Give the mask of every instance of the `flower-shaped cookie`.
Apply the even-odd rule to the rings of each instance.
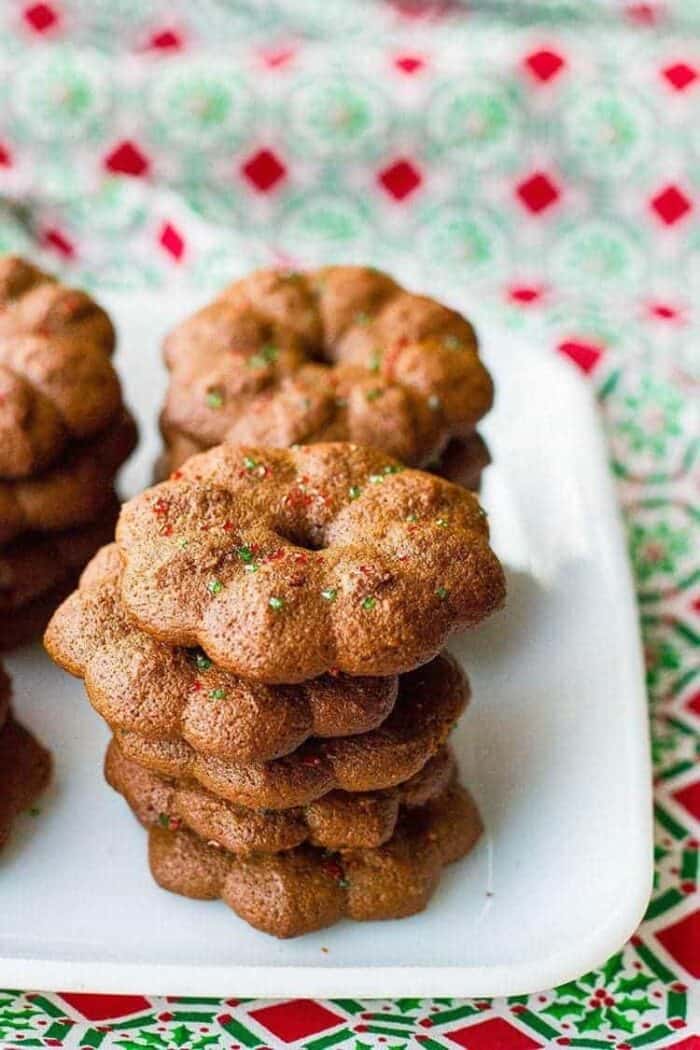
[[[381,792],[355,794],[335,791],[303,807],[277,811],[251,809],[239,806],[211,794],[194,781],[179,781],[160,776],[124,756],[115,740],[111,740],[105,759],[105,777],[109,784],[123,796],[141,823],[146,827],[158,825],[175,830],[184,825],[204,840],[237,853],[263,852],[272,853],[293,848],[305,842],[328,849],[371,848],[383,845],[394,833],[401,806],[413,807],[422,805],[444,791],[455,777],[455,763],[448,750],[444,747],[413,777],[394,788]]]
[[[0,545],[6,544],[25,533],[37,531],[50,532],[69,529],[92,522],[104,511],[112,497],[116,472],[135,447],[137,435],[135,424],[127,412],[123,411],[109,427],[90,441],[72,444],[61,461],[36,476],[11,480],[0,479]]]
[[[89,438],[105,428],[118,412],[121,404],[120,385],[110,359],[114,344],[114,330],[106,313],[84,292],[70,289],[16,256],[0,258],[0,478],[22,478],[46,468],[60,457],[70,442]]]
[[[183,741],[202,754],[243,763],[267,761],[295,750],[310,737],[343,737],[374,730],[389,716],[398,694],[398,677],[371,678],[326,675],[296,686],[270,686],[245,680],[214,665],[202,651],[172,648],[151,638],[130,619],[120,599],[121,566],[115,545],[104,548],[87,568],[78,590],[56,611],[44,640],[51,657],[68,671],[84,678],[91,704],[114,729],[140,734],[150,740]]]
[[[265,763],[240,763],[205,755],[181,741],[158,740],[125,730],[116,730],[114,734],[121,751],[129,758],[152,771],[181,780],[193,778],[209,791],[225,800],[253,809],[287,809],[308,804],[335,790],[354,792],[378,791],[397,786],[415,775],[445,743],[469,699],[469,685],[461,669],[452,658],[442,655],[416,670],[401,676],[398,698],[391,714],[377,729],[355,736],[326,739],[312,738],[291,754]]]
[[[0,850],[4,846],[15,819],[31,805],[47,784],[51,770],[51,756],[27,730],[16,721],[10,709],[11,686],[9,678],[0,664]]]
[[[417,666],[438,653],[453,630],[478,623],[502,604],[505,590],[503,571],[489,544],[486,518],[476,498],[463,489],[424,472],[406,469],[376,449],[333,442],[282,450],[222,445],[188,461],[172,480],[150,489],[124,505],[116,533],[123,564],[122,599],[133,618],[149,634],[170,644],[202,648],[217,664],[247,678],[270,683],[298,683],[334,668],[349,674],[389,675]]]
[[[162,420],[165,437],[179,432],[209,447],[222,441],[282,447],[326,441],[351,441],[376,446],[408,464],[423,465],[435,457],[451,437],[469,433],[491,406],[493,393],[490,377],[479,358],[474,330],[466,318],[431,299],[407,292],[386,275],[363,266],[336,266],[305,274],[258,271],[226,288],[216,300],[177,327],[165,341],[165,358],[172,375]]]
[[[392,839],[378,848],[349,850],[337,853],[305,846],[275,854],[238,855],[210,845],[186,829],[173,831],[159,826],[149,829],[149,859],[152,875],[161,887],[184,896],[200,899],[223,899],[233,911],[255,928],[284,939],[327,927],[344,917],[360,921],[407,917],[424,909],[436,887],[442,867],[465,856],[479,839],[482,827],[477,809],[466,790],[455,784],[437,798],[416,809],[404,809]]]

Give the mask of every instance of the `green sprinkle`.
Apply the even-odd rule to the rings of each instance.
[[[407,516],[405,520],[409,523],[414,523],[418,521],[416,513],[412,513]]]
[[[168,828],[170,823],[170,819],[168,815],[162,812],[158,814],[158,821],[159,825],[165,828]]]
[[[222,407],[224,402],[224,397],[222,392],[216,388],[208,392],[206,398],[206,402],[209,407],[214,409],[218,409]]]
[[[28,812],[31,817],[35,818],[39,816],[41,812],[40,808],[36,807],[31,807]]]
[[[383,391],[381,388],[374,388],[367,391],[365,395],[367,401],[372,402],[378,399],[382,395]]]
[[[248,358],[247,363],[249,367],[259,369],[274,363],[278,359],[279,353],[278,348],[271,344],[266,344],[259,351]]]
[[[212,660],[202,653],[197,653],[195,659],[197,669],[201,671],[206,671],[210,669],[212,665]]]
[[[268,604],[275,612],[282,610],[284,606],[284,599],[276,596],[272,596],[269,600]]]
[[[225,689],[219,687],[214,689],[210,691],[209,695],[212,699],[221,700],[226,697],[226,693]]]
[[[219,579],[213,579],[208,582],[207,587],[208,591],[212,594],[215,595],[219,594],[223,589],[223,585]]]
[[[246,470],[250,472],[254,470],[259,466],[258,462],[253,458],[249,456],[245,456],[243,461]]]
[[[362,608],[367,611],[371,611],[375,607],[376,603],[376,598],[372,595],[365,597],[362,603]]]
[[[354,319],[355,323],[360,325],[364,325],[368,324],[371,319],[369,313],[362,311],[356,313]]]
[[[369,370],[374,373],[378,373],[380,369],[382,357],[382,352],[376,349],[371,355],[369,361]]]
[[[371,474],[368,479],[371,484],[378,484],[384,481],[384,474]]]
[[[447,349],[456,350],[461,348],[462,344],[460,339],[454,335],[448,334],[443,339],[443,344]]]
[[[397,474],[403,471],[403,466],[396,464],[386,465],[383,469],[383,475],[390,475]]]
[[[345,889],[349,888],[350,884],[349,880],[347,878],[343,877],[338,882],[339,887]]]
[[[431,395],[428,399],[428,405],[431,410],[435,411],[439,409],[441,405],[441,399],[436,395]]]
[[[360,487],[354,485],[349,488],[349,495],[351,500],[355,500],[359,498],[361,494],[361,490]]]
[[[244,565],[244,571],[248,573],[256,573],[260,567],[254,562],[249,563]]]
[[[185,538],[180,538],[177,540],[177,544],[180,549],[184,549],[188,547],[189,541]]]
[[[321,591],[321,596],[327,601],[332,603],[336,600],[337,592],[336,588],[327,588]]]
[[[254,560],[254,556],[250,546],[244,545],[239,547],[236,552],[241,561],[247,564],[251,564]]]
[[[449,593],[448,589],[443,586],[439,586],[435,592],[437,596],[440,600],[443,600],[447,597]]]
[[[444,528],[448,526],[449,523],[447,519],[441,517],[436,519],[436,524],[439,526]]]

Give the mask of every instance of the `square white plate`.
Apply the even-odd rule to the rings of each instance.
[[[56,779],[36,819],[23,817],[0,864],[0,986],[178,994],[269,996],[489,996],[530,992],[573,978],[602,961],[630,935],[643,914],[651,886],[651,808],[647,724],[636,610],[623,537],[595,408],[589,390],[571,367],[503,332],[485,330],[485,357],[497,380],[497,405],[484,428],[494,456],[482,496],[491,516],[494,546],[509,570],[508,609],[453,645],[473,680],[474,702],[454,737],[462,774],[478,800],[488,830],[472,856],[448,869],[426,913],[406,921],[369,924],[346,923],[304,938],[282,942],[251,930],[222,904],[187,901],[157,889],[147,870],[145,834],[102,779],[101,764],[108,733],[85,699],[82,684],[54,668],[36,645],[9,659],[20,716],[53,748]],[[143,432],[140,450],[124,473],[123,490],[130,494],[149,483],[158,444],[155,419],[166,380],[155,349],[174,320],[172,304],[151,296],[108,300],[120,330],[119,366]],[[181,297],[174,312],[184,316],[194,305]]]

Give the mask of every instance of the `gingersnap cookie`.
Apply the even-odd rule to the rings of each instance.
[[[393,838],[380,847],[331,853],[306,845],[281,853],[240,855],[209,845],[187,829],[171,830],[156,825],[149,830],[149,860],[152,876],[163,889],[191,898],[210,900],[222,898],[234,912],[256,929],[281,938],[296,936],[332,925],[344,917],[360,921],[403,918],[424,910],[436,887],[443,867],[465,856],[476,843],[483,829],[476,806],[465,789],[455,783],[438,797],[418,808],[402,810]]]
[[[144,827],[159,825],[176,831],[183,824],[205,841],[238,853],[277,852],[293,848],[307,841],[313,845],[331,849],[380,846],[393,835],[401,806],[418,807],[443,792],[456,775],[454,759],[445,747],[437,752],[416,775],[396,787],[381,792],[353,793],[334,791],[305,806],[279,811],[248,809],[215,796],[193,781],[181,781],[156,774],[126,757],[113,738],[108,748],[105,759],[105,779],[125,800]]]
[[[61,458],[71,442],[84,441],[106,428],[120,410],[122,390],[110,359],[115,343],[114,329],[106,313],[84,292],[68,288],[19,257],[7,256],[0,259],[0,479],[23,478],[44,470]]]
[[[35,739],[30,732],[17,722],[10,709],[11,691],[11,682],[4,668],[0,664],[0,850],[5,844],[16,816],[31,806],[46,786],[51,772],[51,756]]]
[[[97,522],[77,528],[51,534],[33,533],[16,540],[0,549],[0,613],[14,612],[57,587],[69,577],[73,582],[97,550],[113,536],[120,504],[113,491],[110,500]]]
[[[137,436],[136,426],[130,415],[123,408],[107,430],[88,442],[74,443],[61,460],[44,472],[31,477],[14,480],[0,480],[0,544],[6,544],[27,532],[60,531],[87,524],[97,519],[109,504],[113,491],[115,473],[135,448]]]
[[[479,491],[482,473],[492,460],[485,442],[476,431],[465,437],[455,437],[450,440],[436,459],[430,462],[424,469],[475,492]],[[166,430],[162,424],[165,440],[165,447],[157,461],[154,473],[154,482],[166,480],[172,473],[180,468],[191,456],[206,450],[205,445],[174,429]]]
[[[379,726],[391,712],[398,694],[398,676],[376,678],[326,675],[294,686],[271,686],[245,680],[216,666],[202,651],[173,648],[151,638],[127,615],[120,597],[121,566],[116,546],[111,544],[93,559],[76,591],[54,615],[44,642],[51,658],[69,672],[83,678],[92,707],[115,729],[132,731],[154,741],[182,741],[203,754],[244,763],[268,761],[295,750],[310,737],[342,737],[366,732]]]
[[[157,773],[179,779],[194,779],[212,793],[231,802],[253,809],[286,809],[307,804],[334,790],[353,792],[375,791],[395,787],[417,773],[444,744],[469,699],[468,681],[458,664],[444,653],[420,669],[400,676],[398,699],[392,712],[379,728],[357,736],[328,739],[312,738],[291,754],[266,763],[239,763],[202,754],[183,741],[156,740],[129,731],[114,729],[114,735],[122,752],[129,758]]]
[[[31,601],[15,609],[10,613],[3,613],[0,625],[0,653],[11,651],[40,639],[57,607],[67,598],[77,584],[77,575],[67,577],[50,590]]]
[[[161,422],[166,436],[175,430],[207,447],[223,442],[276,447],[345,440],[375,446],[410,465],[423,466],[438,454],[451,437],[470,432],[492,405],[492,380],[479,358],[474,328],[462,315],[427,297],[409,293],[385,274],[363,266],[333,266],[307,273],[256,272],[226,288],[217,299],[174,329],[164,342],[165,361],[172,374]]]
[[[149,489],[123,506],[116,537],[123,563],[121,598],[135,621],[150,635],[171,645],[200,646],[215,663],[244,677],[273,684],[301,682],[334,669],[350,674],[389,675],[415,667],[437,654],[452,631],[478,623],[502,604],[505,591],[503,569],[489,545],[486,516],[473,494],[425,472],[407,469],[375,449],[339,443],[278,450],[224,445],[189,460],[172,480]]]

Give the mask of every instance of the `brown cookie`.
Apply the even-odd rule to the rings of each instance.
[[[152,875],[161,888],[196,899],[223,899],[238,915],[255,928],[278,937],[293,937],[329,926],[345,917],[360,921],[408,917],[424,909],[436,887],[442,867],[468,854],[483,830],[474,802],[463,788],[454,784],[437,798],[416,809],[403,809],[394,836],[381,847],[332,853],[305,845],[282,853],[239,855],[209,845],[190,831],[152,827],[149,831],[149,859]]]
[[[429,462],[453,436],[471,430],[492,405],[492,379],[479,359],[475,332],[466,318],[429,298],[407,292],[386,275],[364,266],[335,266],[304,274],[262,270],[232,284],[213,302],[178,326],[165,341],[165,358],[172,375],[162,420],[167,430],[176,429],[208,447],[223,441],[279,447],[328,441],[349,441],[375,446],[413,466]]]
[[[2,621],[0,625],[0,652],[8,652],[27,644],[37,641],[41,638],[55,610],[74,589],[78,581],[77,574],[63,580],[53,588],[37,598],[14,610],[9,614],[2,614]]]
[[[502,566],[489,546],[486,516],[473,494],[425,472],[406,469],[376,449],[346,444],[320,444],[285,450],[222,446],[189,460],[172,480],[145,491],[123,507],[116,536],[123,562],[122,599],[135,620],[149,634],[171,645],[199,646],[220,665],[246,678],[274,684],[306,681],[334,668],[349,674],[389,675],[409,669],[434,657],[453,630],[478,623],[501,605],[506,591]]]
[[[114,491],[109,503],[96,522],[77,528],[51,534],[32,533],[0,548],[0,614],[13,612],[46,594],[69,578],[72,582],[99,548],[112,537],[119,510],[119,502]]]
[[[472,491],[479,492],[482,472],[492,461],[484,440],[476,431],[466,437],[456,437],[451,439],[436,459],[426,467],[430,472],[443,477]],[[155,483],[165,480],[192,456],[206,450],[206,446],[174,429],[167,430],[162,426],[165,439],[165,447],[157,462],[154,473]]]
[[[116,730],[114,734],[123,753],[129,758],[162,775],[183,779],[194,779],[214,794],[234,803],[255,809],[286,809],[307,804],[334,790],[361,792],[383,790],[402,783],[418,772],[445,743],[451,730],[466,706],[470,689],[463,673],[452,657],[442,655],[417,670],[401,676],[398,699],[391,714],[380,727],[362,735],[324,740],[313,738],[291,754],[266,763],[244,764],[203,755],[182,741],[154,740],[128,731]]]
[[[46,469],[63,455],[70,442],[88,439],[104,429],[119,411],[122,389],[110,359],[115,340],[114,329],[106,313],[84,292],[68,288],[19,257],[7,256],[0,259],[0,478],[22,478]]]
[[[137,433],[133,419],[122,409],[108,429],[88,442],[72,444],[63,459],[41,474],[13,481],[0,480],[0,544],[5,545],[28,531],[62,531],[95,521],[112,499],[115,473],[135,448]]]
[[[201,753],[241,762],[265,762],[293,751],[310,737],[337,737],[364,733],[379,726],[392,710],[398,693],[398,676],[376,678],[326,675],[295,686],[273,686],[247,681],[217,667],[201,650],[177,649],[156,641],[136,626],[125,611],[120,596],[121,567],[115,544],[98,553],[77,590],[56,613],[44,639],[49,655],[66,670],[84,679],[92,706],[116,729],[128,730],[154,740],[183,741]]]
[[[380,846],[394,833],[401,806],[420,806],[445,790],[455,775],[455,762],[446,747],[437,752],[416,775],[397,787],[380,792],[354,794],[334,791],[305,806],[279,811],[248,809],[212,795],[195,782],[163,777],[126,758],[113,738],[108,748],[105,760],[105,779],[123,797],[144,827],[158,825],[175,830],[183,824],[205,841],[237,853],[276,852],[293,848],[307,841],[312,845],[334,849]]]
[[[0,850],[5,845],[13,822],[20,813],[31,806],[37,797],[45,788],[51,773],[51,756],[23,726],[16,721],[9,707],[11,691],[10,679],[0,664]]]

